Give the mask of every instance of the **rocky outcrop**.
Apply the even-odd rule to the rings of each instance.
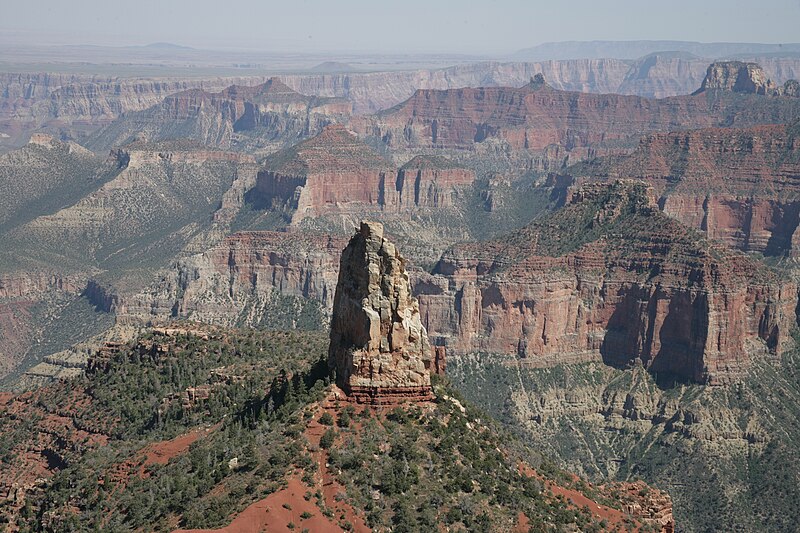
[[[638,360],[653,372],[671,374],[702,383],[725,383],[739,378],[756,355],[776,356],[792,343],[789,334],[795,323],[796,286],[749,257],[711,243],[658,211],[651,192],[640,182],[619,182],[586,186],[574,191],[566,208],[499,241],[460,246],[443,255],[432,276],[421,275],[415,284],[423,321],[435,344],[445,345],[453,353],[485,352],[517,355],[524,364],[538,367],[600,359],[613,366],[626,366]]]
[[[631,155],[605,158],[567,170],[576,180],[610,180],[627,177],[645,180],[654,188],[661,210],[685,224],[705,232],[707,236],[744,251],[754,251],[773,256],[798,255],[796,242],[800,220],[800,203],[797,199],[800,186],[800,142],[793,128],[779,125],[738,129],[705,129],[682,132],[649,135],[641,140],[637,148]]]
[[[736,61],[722,61],[713,63],[708,67],[707,72],[698,93],[717,90],[741,93],[766,95],[775,93],[776,88],[775,83],[767,77],[762,68],[757,63]]]
[[[540,73],[547,77],[553,86],[565,90],[606,93],[615,92],[629,67],[628,62],[612,59],[578,60],[563,61],[521,62],[485,62],[462,64],[444,68],[383,72],[359,73],[337,73],[313,75],[281,75],[281,80],[294,89],[305,94],[343,97],[353,102],[355,115],[365,115],[387,109],[411,97],[416,90],[443,90],[467,87],[492,86],[516,86],[524,84],[533,76]]]
[[[651,98],[660,98],[690,93],[698,87],[708,65],[708,60],[660,52],[637,60],[605,59],[573,59],[527,62],[480,62],[443,68],[379,72],[341,72],[281,75],[281,81],[301,94],[345,98],[351,102],[355,113],[367,114],[390,108],[412,96],[417,89],[447,89],[484,86],[520,86],[537,73],[542,73],[553,87],[562,90],[601,93],[634,94]],[[264,83],[268,78],[261,76],[229,78],[136,78],[122,79],[113,77],[40,73],[28,74],[0,73],[0,145],[22,146],[32,130],[41,129],[78,138],[93,128],[106,125],[125,114],[133,114],[159,104],[169,95],[193,89],[216,92],[232,85],[251,86]],[[755,58],[776,84],[800,76],[800,61],[791,57],[762,56]]]
[[[800,96],[800,87],[796,79],[787,79],[782,86],[778,86],[765,72],[759,64],[754,62],[730,61],[722,61],[711,64],[708,68],[705,77],[697,94],[709,91],[723,91],[739,93],[793,97]],[[798,75],[793,71],[794,76]]]
[[[108,124],[123,114],[140,111],[160,103],[165,97],[178,92],[201,87],[207,91],[217,91],[234,84],[254,85],[267,81],[265,77],[158,78],[123,78],[74,74],[34,73],[2,73],[0,77],[0,131],[9,135],[9,140],[14,146],[24,143],[27,132],[44,129],[50,132],[79,136],[94,128]]]
[[[398,170],[393,163],[363,142],[341,125],[330,125],[314,138],[277,153],[267,159],[263,170],[259,172],[255,190],[263,204],[294,211],[292,221],[297,223],[307,217],[365,207],[398,211],[412,208],[441,208],[452,207],[457,190],[473,183],[476,177],[473,172],[445,158],[422,156],[415,158]]]
[[[301,93],[348,98],[353,104],[355,114],[364,115],[388,109],[411,97],[416,90],[444,90],[468,87],[507,86],[519,87],[537,74],[542,74],[551,86],[559,90],[605,94],[612,93],[635,95],[650,98],[661,98],[688,94],[700,87],[710,61],[687,53],[658,52],[636,59],[625,60],[608,58],[549,60],[530,62],[484,62],[458,65],[441,69],[364,73],[335,73],[312,75],[281,75],[281,81]],[[800,62],[797,58],[763,56],[755,58],[772,79],[779,83],[800,76]]]
[[[74,276],[63,276],[54,271],[34,271],[24,272],[19,271],[0,274],[0,299],[35,298],[54,291],[62,291],[66,293],[77,294],[84,288],[86,281],[85,277],[80,275]]]
[[[408,100],[387,111],[352,121],[353,127],[358,133],[379,139],[396,150],[425,148],[474,150],[482,143],[492,141],[514,150],[542,151],[553,145],[569,150],[629,143],[633,147],[640,136],[651,132],[715,126],[722,124],[746,126],[765,123],[787,123],[800,114],[800,102],[792,98],[765,98],[759,95],[716,91],[656,100],[613,94],[594,94],[560,91],[548,86],[541,77],[535,77],[524,87],[501,87],[467,88],[442,91],[420,89]]]
[[[339,275],[334,302],[329,353],[329,366],[336,371],[337,385],[357,402],[389,403],[401,400],[425,400],[432,398],[430,376],[434,361],[434,354],[425,329],[421,322],[417,300],[411,294],[411,287],[403,258],[392,243],[383,238],[383,225],[371,222],[362,222],[361,226],[342,253]]]

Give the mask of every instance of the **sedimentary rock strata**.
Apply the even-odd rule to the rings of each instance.
[[[293,211],[293,222],[299,222],[305,217],[366,206],[394,211],[400,211],[410,208],[429,208],[452,207],[457,189],[473,184],[475,173],[443,157],[418,156],[398,170],[394,164],[362,141],[342,125],[330,125],[313,138],[277,153],[268,158],[258,176],[256,191],[264,204]]]
[[[352,106],[344,100],[306,96],[292,90],[274,77],[258,86],[231,86],[215,94],[201,89],[192,89],[170,95],[158,104],[142,111],[125,115],[95,134],[88,145],[96,150],[107,149],[143,138],[149,141],[183,138],[189,138],[206,145],[229,148],[239,142],[235,134],[239,132],[257,131],[257,141],[264,143],[294,141],[315,134],[329,123],[347,119]]]
[[[306,216],[320,213],[324,209],[339,207],[344,204],[355,203],[378,205],[382,202],[387,179],[392,180],[394,172],[392,163],[360,141],[343,127],[336,125],[327,127],[320,135],[276,154],[267,160],[264,170],[259,173],[256,189],[266,203],[296,210],[295,219],[299,220]]]
[[[384,403],[407,399],[422,400],[431,398],[430,373],[434,364],[434,354],[425,329],[421,322],[417,300],[411,294],[411,287],[403,258],[392,243],[383,237],[383,225],[371,222],[362,222],[360,228],[343,252],[334,302],[329,353],[329,364],[336,372],[337,383],[350,397],[360,402]]]
[[[460,246],[443,255],[432,276],[421,275],[415,284],[423,322],[436,344],[442,344],[455,353],[482,352],[515,354],[529,366],[551,366],[559,363],[601,360],[619,367],[639,360],[652,371],[668,373],[699,382],[722,383],[735,379],[748,368],[751,358],[759,354],[776,356],[791,342],[789,333],[795,322],[796,286],[750,258],[704,240],[700,235],[659,212],[650,191],[640,182],[588,185],[573,192],[565,209],[501,240]]]
[[[794,126],[770,125],[741,129],[718,128],[649,135],[641,140],[636,150],[629,156],[603,158],[567,171],[577,180],[605,180],[630,177],[647,181],[653,187],[662,211],[678,220],[732,246],[745,251],[757,251],[771,256],[796,255],[800,220],[800,143]]]
[[[775,83],[767,77],[762,68],[757,63],[737,61],[721,61],[713,63],[708,67],[706,75],[698,92],[718,90],[754,94],[771,94],[775,92]]]
[[[397,174],[395,190],[397,194],[392,194],[389,201],[401,208],[418,207],[452,207],[454,203],[454,197],[459,189],[472,184],[475,180],[474,172],[442,157],[430,156],[417,156],[400,168]]]
[[[114,294],[112,288],[98,287],[93,301],[108,302],[108,310],[115,312],[123,321],[138,322],[173,316],[217,324],[233,325],[239,323],[253,325],[261,323],[270,314],[278,296],[316,303],[323,316],[327,316],[332,306],[337,279],[339,256],[346,243],[344,239],[295,233],[261,231],[235,233],[204,252],[184,258],[157,283],[150,289],[133,295]]]
[[[559,145],[569,150],[598,145],[629,142],[645,133],[730,124],[741,125],[788,122],[800,114],[800,103],[794,98],[766,98],[757,94],[746,94],[721,91],[709,91],[690,96],[681,96],[656,100],[613,94],[590,94],[555,90],[539,74],[523,87],[491,87],[444,90],[419,90],[408,100],[384,112],[352,122],[354,129],[361,134],[378,138],[395,149],[413,148],[474,149],[475,145],[489,139],[499,140],[510,148],[540,151],[551,145]]]

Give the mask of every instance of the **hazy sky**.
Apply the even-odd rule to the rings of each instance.
[[[153,0],[0,0],[0,31],[4,41],[46,39],[51,44],[144,44],[161,41],[200,47],[224,47],[310,51],[324,50],[503,53],[549,41],[658,39],[781,43],[800,41],[800,0],[550,0],[546,1],[518,0],[411,0],[397,1],[371,0]]]

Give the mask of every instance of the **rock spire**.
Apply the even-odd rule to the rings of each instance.
[[[421,322],[417,300],[411,294],[411,288],[404,260],[394,245],[384,238],[383,225],[373,222],[362,222],[359,230],[351,239],[341,256],[340,269],[334,302],[329,353],[329,366],[336,371],[337,384],[354,400],[361,403],[384,404],[407,400],[421,401],[432,398],[430,373],[434,363],[434,351],[429,342],[426,330]]]

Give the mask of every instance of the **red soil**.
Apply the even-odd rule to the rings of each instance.
[[[528,533],[530,528],[529,524],[529,520],[527,516],[522,512],[518,512],[517,522],[514,531],[517,533]]]
[[[222,528],[211,530],[177,530],[172,533],[201,533],[216,532],[233,533],[292,532],[287,526],[292,523],[296,526],[294,532],[307,528],[311,531],[320,533],[343,532],[344,530],[331,520],[324,516],[313,500],[305,501],[304,495],[309,489],[297,477],[291,477],[286,488],[272,494],[266,498],[252,504],[243,511],[228,525]],[[304,520],[300,516],[304,511],[314,515]]]
[[[208,429],[199,428],[193,431],[170,440],[151,444],[147,446],[142,450],[146,456],[142,469],[146,466],[154,464],[167,464],[169,460],[186,452],[191,444],[195,442],[202,436],[213,431],[216,427]]]
[[[597,503],[578,491],[560,486],[542,478],[538,473],[529,466],[525,464],[520,464],[519,469],[522,473],[540,480],[544,483],[546,488],[552,492],[556,497],[562,496],[576,508],[581,508],[588,507],[590,513],[597,519],[607,521],[609,525],[615,527],[623,524],[627,516],[620,511]],[[522,527],[522,520],[520,519],[518,525],[518,529]]]
[[[335,517],[344,514],[346,520],[353,525],[353,531],[367,533],[371,531],[362,517],[358,516],[353,508],[345,502],[336,500],[337,494],[346,492],[343,486],[337,482],[328,467],[328,452],[318,448],[321,437],[328,427],[317,422],[323,413],[327,412],[335,417],[336,413],[333,400],[329,397],[314,414],[304,434],[312,446],[319,449],[312,454],[320,467],[315,475],[315,481],[318,486],[320,485],[326,506],[334,511]],[[352,426],[354,430],[358,430],[359,426],[354,422]],[[355,407],[357,413],[364,408]]]
[[[591,513],[597,518],[606,520],[611,526],[621,525],[626,517],[621,511],[605,506],[599,504],[577,491],[554,485],[548,482],[546,487],[550,490],[557,496],[563,496],[574,505],[579,508],[588,507]]]
[[[109,474],[107,479],[113,486],[112,492],[127,485],[130,477],[139,477],[145,479],[150,476],[146,471],[147,466],[155,464],[165,465],[172,459],[186,452],[193,443],[216,429],[218,425],[208,428],[198,428],[190,432],[167,441],[152,443],[146,446],[129,459],[117,465]]]
[[[211,532],[238,533],[255,533],[279,531],[293,531],[287,527],[290,522],[295,525],[294,531],[308,530],[317,533],[344,532],[337,522],[343,519],[353,525],[352,530],[357,533],[367,533],[371,531],[362,517],[358,516],[352,506],[343,501],[337,501],[336,496],[345,492],[344,487],[336,481],[327,466],[328,455],[326,451],[318,448],[321,436],[328,428],[317,421],[324,411],[335,415],[334,401],[331,399],[324,402],[314,414],[304,433],[312,448],[319,450],[312,453],[319,467],[314,477],[314,485],[310,487],[299,480],[297,474],[290,477],[286,488],[278,491],[259,501],[252,504],[236,516],[230,524],[222,528],[211,530],[177,530],[172,533],[207,533]],[[318,490],[322,493],[325,506],[333,512],[333,518],[327,518],[316,504],[314,497],[305,500],[305,494],[312,494]],[[314,515],[304,520],[300,516],[304,511]],[[353,429],[358,428],[354,420]]]

